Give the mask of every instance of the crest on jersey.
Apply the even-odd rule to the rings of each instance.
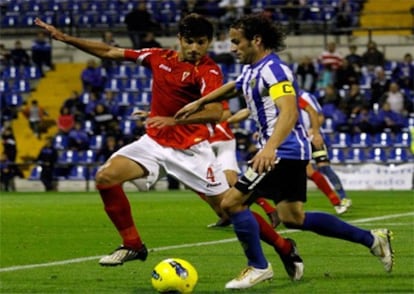
[[[256,85],[256,81],[257,83],[256,79],[251,79],[253,80],[250,80],[249,84],[251,88],[254,88]]]
[[[181,81],[184,81],[190,74],[190,72],[186,71],[184,72],[183,72]]]

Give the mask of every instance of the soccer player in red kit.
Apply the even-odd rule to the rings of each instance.
[[[100,259],[99,264],[106,266],[115,266],[131,260],[146,260],[148,252],[134,223],[128,198],[122,188],[122,184],[127,181],[144,177],[156,180],[165,173],[174,177],[193,190],[204,194],[210,205],[216,210],[217,214],[221,214],[221,198],[229,188],[222,169],[218,163],[208,140],[210,136],[208,122],[219,122],[222,116],[222,104],[218,102],[205,107],[203,111],[178,122],[173,117],[180,108],[217,88],[222,85],[222,74],[218,66],[207,54],[213,35],[213,25],[205,18],[196,14],[190,14],[180,20],[178,27],[178,39],[181,47],[178,51],[159,48],[136,50],[114,47],[104,43],[81,39],[63,33],[53,26],[36,19],[35,24],[44,29],[55,39],[71,45],[85,52],[101,58],[122,61],[131,61],[151,69],[153,74],[152,97],[150,112],[146,125],[148,130],[145,135],[115,152],[98,170],[95,180],[107,214],[117,229],[123,241],[122,245],[110,254]],[[297,253],[293,242],[278,235],[269,224],[258,217],[259,229],[264,241],[272,245],[280,255],[286,270],[291,278],[301,277],[303,273],[303,263]]]

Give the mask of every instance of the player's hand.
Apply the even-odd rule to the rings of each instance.
[[[192,114],[202,109],[202,104],[200,101],[196,100],[186,105],[177,112],[174,117],[177,120],[184,119],[188,117]]]
[[[145,110],[136,109],[138,110],[134,110],[132,114],[131,114],[132,116],[141,117],[145,118],[148,117],[149,113],[148,111],[143,111]]]
[[[323,138],[321,134],[319,133],[313,133],[312,142],[313,145],[318,149],[322,149],[324,144]]]
[[[276,153],[274,149],[270,148],[266,148],[266,146],[256,154],[249,162],[251,165],[253,170],[260,174],[267,172],[274,168],[274,167],[276,163]]]
[[[174,117],[168,117],[157,116],[149,118],[146,120],[146,124],[148,127],[159,128],[160,128],[168,126],[172,126],[176,125],[176,119],[175,121]]]
[[[34,22],[35,24],[36,25],[46,30],[51,36],[53,38],[59,41],[64,41],[65,37],[65,34],[56,28],[52,25],[48,24],[44,22],[38,18],[36,18]]]

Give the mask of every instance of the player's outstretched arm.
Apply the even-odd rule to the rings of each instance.
[[[244,109],[241,109],[229,117],[227,120],[228,123],[235,123],[240,122],[246,119],[250,116],[250,110],[246,108],[242,108]]]
[[[62,32],[52,25],[48,24],[44,22],[37,17],[35,20],[35,25],[42,28],[48,32],[51,36],[53,38],[57,40],[71,45],[87,53],[91,54],[100,58],[112,59],[117,60],[124,60],[124,53],[125,49],[116,47],[110,46],[102,42],[91,41],[71,36]]]
[[[203,106],[210,103],[229,99],[235,97],[238,93],[235,87],[235,82],[233,81],[225,84],[219,88],[213,91],[201,98],[186,105],[177,112],[175,116],[176,120],[184,119],[193,114],[203,109]]]

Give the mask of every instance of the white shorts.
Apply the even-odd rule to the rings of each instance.
[[[233,139],[232,140],[222,141],[217,141],[209,144],[211,145],[216,156],[218,162],[222,165],[224,171],[225,170],[229,170],[234,171],[238,174],[241,172],[239,168],[236,156],[236,141],[237,140]]]
[[[213,196],[218,195],[226,191],[229,187],[227,183],[225,175],[221,166],[216,159],[210,145],[207,141],[203,141],[187,149],[183,150],[163,146],[159,144],[147,135],[143,135],[140,139],[129,144],[121,148],[110,157],[121,155],[130,159],[138,163],[147,169],[149,173],[148,178],[149,185],[153,185],[161,177],[168,174],[174,177],[194,191],[200,192],[208,196]]]

